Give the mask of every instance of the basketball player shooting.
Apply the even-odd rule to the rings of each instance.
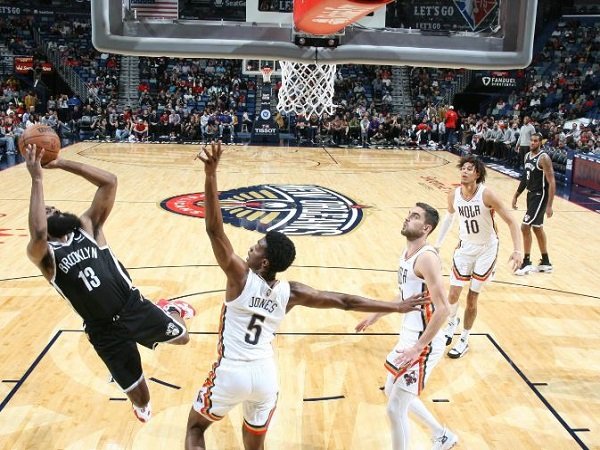
[[[151,419],[150,393],[142,371],[141,360],[136,343],[152,349],[157,343],[188,344],[189,338],[183,319],[192,317],[195,312],[186,302],[161,300],[157,306],[146,299],[133,284],[127,272],[109,248],[102,228],[114,205],[117,188],[117,176],[103,170],[83,163],[58,158],[44,165],[45,169],[61,169],[79,176],[98,187],[88,210],[79,216],[45,205],[44,199],[42,162],[44,155],[43,149],[38,153],[35,145],[29,145],[25,152],[26,164],[32,180],[29,214],[30,241],[27,247],[28,256],[46,278],[83,319],[85,331],[96,352],[108,368],[113,378],[131,400],[135,416],[144,423]]]

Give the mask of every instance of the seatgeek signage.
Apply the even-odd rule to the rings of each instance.
[[[291,235],[337,236],[351,232],[362,220],[365,207],[345,196],[332,190],[316,185],[296,185],[292,184],[280,185],[265,184],[239,188],[220,192],[219,196],[224,223],[263,233],[274,230]],[[161,207],[170,212],[191,217],[205,218],[205,193],[189,193],[171,197],[162,201]]]

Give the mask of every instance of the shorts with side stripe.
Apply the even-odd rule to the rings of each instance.
[[[443,355],[445,347],[445,337],[442,329],[440,330],[429,345],[426,346],[417,362],[408,368],[399,367],[394,363],[394,359],[398,357],[398,350],[409,348],[416,344],[422,332],[414,331],[403,329],[398,342],[392,351],[388,355],[385,363],[385,367],[388,372],[388,380],[386,384],[385,390],[388,397],[392,384],[404,390],[419,395],[423,389],[433,369],[438,363]]]
[[[546,191],[527,191],[527,211],[523,219],[523,224],[535,227],[542,227],[547,204],[548,196]]]
[[[278,381],[276,365],[273,358],[269,358],[252,361],[236,361],[225,358],[221,358],[213,367],[193,404],[193,409],[210,421],[217,421],[221,419],[233,408],[241,402],[243,406],[244,427],[253,434],[265,434],[276,406],[278,394]]]
[[[497,238],[486,244],[480,245],[461,241],[454,253],[452,263],[452,268],[450,276],[450,282],[451,286],[458,286],[462,287],[470,281],[471,282],[470,289],[475,292],[480,292],[484,284],[494,279],[499,244]]]

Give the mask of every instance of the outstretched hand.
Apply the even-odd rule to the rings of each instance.
[[[220,140],[215,143],[214,141],[210,143],[210,149],[205,144],[200,150],[195,159],[200,159],[204,164],[206,173],[215,173],[223,151]]]
[[[32,178],[42,178],[42,171],[41,160],[44,153],[44,149],[41,149],[38,153],[36,144],[26,146],[25,158],[26,166]]]
[[[370,316],[358,323],[355,327],[355,331],[358,332],[364,331],[369,327],[375,323],[379,318],[379,314],[371,314]]]
[[[418,293],[398,302],[398,312],[402,313],[406,313],[412,311],[419,311],[421,310],[420,306],[431,303],[431,296],[427,293]]]

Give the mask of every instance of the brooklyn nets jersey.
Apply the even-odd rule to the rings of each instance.
[[[414,269],[415,262],[419,255],[427,251],[431,251],[437,254],[431,245],[425,245],[412,255],[407,255],[405,250],[400,260],[398,275],[398,281],[400,290],[402,295],[402,299],[406,299],[413,295],[428,291],[424,280],[416,275]],[[410,311],[404,315],[403,329],[420,332],[424,330],[427,325],[434,310],[433,304],[426,304],[418,307],[419,311]]]
[[[494,210],[486,206],[483,200],[483,194],[486,188],[483,184],[479,184],[475,193],[471,199],[467,200],[462,196],[461,187],[456,188],[453,202],[454,210],[459,214],[459,237],[461,241],[481,245],[487,244],[498,240],[496,226],[494,220]]]
[[[537,155],[533,156],[530,152],[526,154],[524,163],[525,171],[526,187],[529,192],[542,192],[548,189],[548,185],[547,185],[543,170],[539,165],[539,162],[544,152],[540,151]]]
[[[108,246],[99,247],[94,239],[81,229],[77,229],[69,235],[66,243],[54,242],[48,242],[54,262],[54,276],[50,282],[62,296],[68,300],[76,311],[86,322],[110,319],[121,310],[123,306],[136,288],[133,287],[129,275],[112,253]]]
[[[290,286],[288,282],[280,280],[273,288],[269,287],[268,283],[254,272],[250,271],[242,293],[234,300],[226,302],[223,306],[220,330],[219,351],[223,357],[234,360],[248,361],[271,357],[273,354],[272,343],[275,333],[286,313],[287,306],[290,296]]]

